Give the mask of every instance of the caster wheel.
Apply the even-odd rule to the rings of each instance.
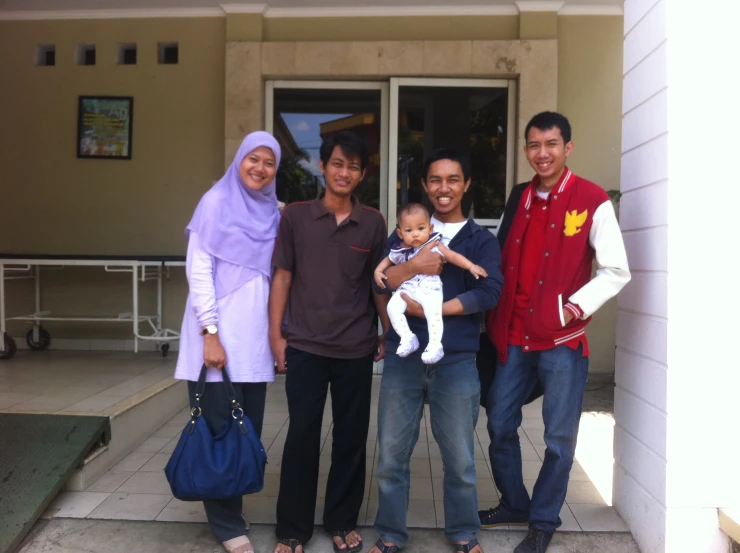
[[[164,343],[161,347],[162,356],[167,358],[170,347],[171,346],[167,343]]]
[[[31,350],[39,351],[46,350],[50,346],[51,342],[51,337],[49,332],[43,328],[38,328],[38,341],[34,341],[34,329],[29,330],[26,336],[26,341],[28,345]]]
[[[0,360],[6,360],[10,359],[15,355],[17,348],[15,341],[10,337],[6,334],[4,337],[4,350],[0,354]]]

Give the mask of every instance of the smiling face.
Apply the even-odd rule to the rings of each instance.
[[[350,196],[354,190],[362,180],[366,172],[362,168],[362,163],[360,155],[349,155],[344,152],[340,146],[335,146],[331,155],[326,164],[319,162],[320,169],[325,178],[327,193],[337,197],[343,197]]]
[[[430,222],[430,217],[425,209],[414,209],[403,214],[400,218],[398,227],[396,233],[403,242],[404,246],[417,248],[427,242],[433,230],[433,226]]]
[[[574,145],[572,141],[565,143],[559,127],[555,126],[549,129],[543,130],[533,127],[529,131],[524,149],[525,154],[531,166],[540,178],[540,188],[544,191],[552,190],[564,172],[567,157],[571,154]]]
[[[459,162],[448,159],[443,159],[433,162],[429,167],[426,180],[422,180],[422,184],[434,208],[434,214],[437,219],[444,222],[460,222],[466,220],[462,213],[461,200],[471,183],[470,178],[466,181],[463,174],[463,170]]]
[[[274,180],[277,169],[275,156],[273,152],[269,147],[261,146],[245,155],[239,167],[239,175],[244,186],[252,190],[259,191]]]

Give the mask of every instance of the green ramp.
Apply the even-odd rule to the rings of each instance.
[[[98,441],[105,441],[109,433],[109,417],[87,416],[0,413],[0,553],[12,553],[47,506],[54,498],[71,474],[82,462],[85,456]]]

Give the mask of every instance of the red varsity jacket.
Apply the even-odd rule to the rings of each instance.
[[[550,211],[547,226],[544,253],[538,268],[528,310],[525,314],[524,326],[527,331],[522,348],[535,350],[552,349],[584,334],[591,315],[609,299],[618,293],[630,278],[625,249],[613,206],[606,192],[599,186],[575,175],[567,168],[551,194]],[[502,253],[502,272],[504,276],[504,286],[498,306],[487,314],[487,331],[497,350],[501,363],[507,360],[509,329],[513,312],[522,251],[522,239],[530,218],[530,210],[539,180],[536,176],[530,186],[523,193]],[[568,325],[564,325],[563,309],[567,307],[576,316]],[[591,279],[594,257],[598,267],[596,276]]]

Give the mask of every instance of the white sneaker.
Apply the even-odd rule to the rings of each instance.
[[[439,362],[444,356],[444,352],[442,344],[438,343],[434,344],[430,343],[424,351],[421,356],[422,361],[426,364],[434,364]]]
[[[415,334],[411,334],[411,336],[408,340],[401,339],[399,346],[396,352],[397,356],[404,358],[414,352],[419,348],[420,344],[418,339]]]

